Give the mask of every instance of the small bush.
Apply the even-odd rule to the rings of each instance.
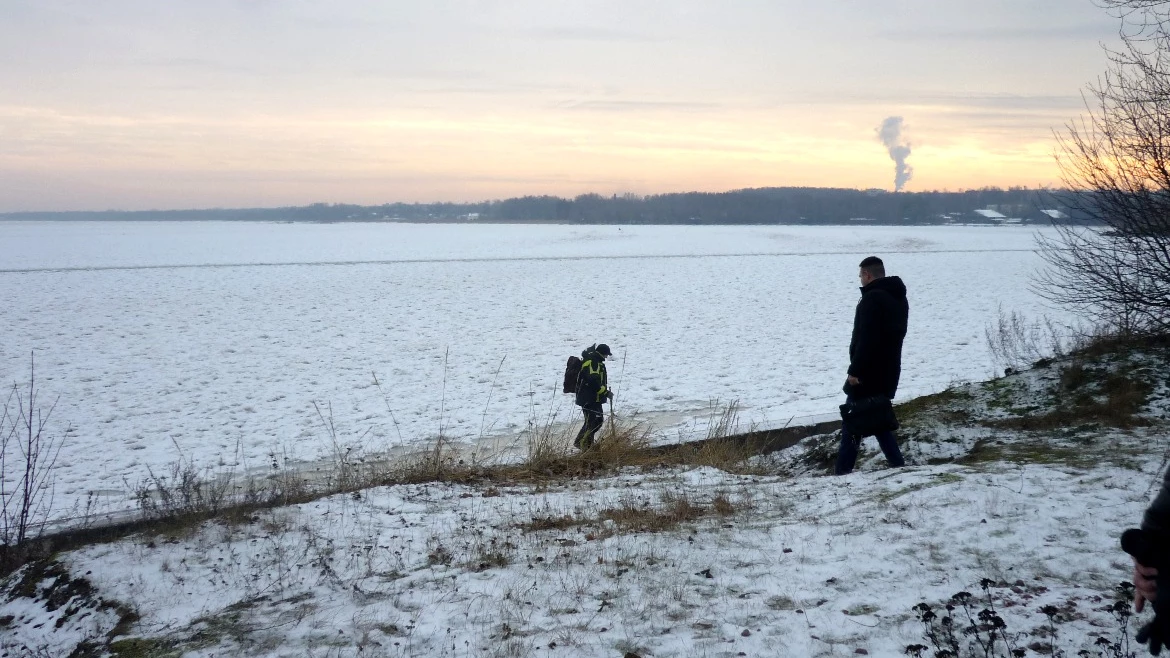
[[[53,508],[54,468],[64,441],[48,433],[49,422],[56,405],[56,400],[46,406],[40,401],[35,374],[35,358],[30,356],[28,386],[24,388],[14,383],[3,408],[0,412],[0,564],[6,567],[10,551],[42,533],[45,522],[50,518]]]
[[[143,517],[147,519],[159,519],[178,518],[194,515],[216,515],[231,503],[231,473],[217,474],[210,468],[199,468],[193,462],[181,459],[171,464],[168,474],[159,475],[148,466],[148,478],[134,487],[134,498]]]
[[[1025,316],[1015,311],[1008,314],[1000,306],[995,320],[985,326],[985,337],[989,351],[995,363],[1006,371],[1018,371],[1026,369],[1042,359],[1061,356],[1067,352],[1069,332],[1058,327],[1046,317],[1042,320],[1030,320]]]
[[[958,592],[938,608],[925,602],[915,605],[912,609],[923,626],[923,640],[929,644],[911,644],[904,648],[905,655],[920,658],[931,656],[943,658],[979,657],[984,658],[1018,658],[1027,655],[1029,649],[1044,654],[1055,656],[1070,655],[1061,647],[1059,625],[1079,616],[1071,599],[1061,606],[1043,605],[1037,610],[1045,619],[1043,624],[1029,633],[1011,631],[997,609],[991,589],[1007,585],[984,578],[980,583],[982,597],[965,591]],[[1099,609],[1110,613],[1118,624],[1112,640],[1101,636],[1096,639],[1093,652],[1083,649],[1077,652],[1077,656],[1104,658],[1135,658],[1135,652],[1130,650],[1129,621],[1132,616],[1133,584],[1125,582],[1115,589],[1115,602]]]

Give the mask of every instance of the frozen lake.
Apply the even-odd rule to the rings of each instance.
[[[670,438],[701,436],[713,402],[740,401],[742,423],[772,428],[806,415],[832,414],[840,403],[860,259],[874,253],[908,284],[911,311],[900,399],[993,374],[983,329],[998,309],[1056,316],[1028,290],[1029,274],[1042,263],[1033,251],[1033,229],[1005,227],[745,227],[87,222],[1,222],[0,279],[0,379],[25,383],[32,351],[43,399],[60,398],[50,427],[70,431],[58,465],[57,508],[69,507],[92,491],[123,502],[129,485],[183,456],[203,465],[265,466],[276,456],[312,461],[333,450],[313,403],[331,409],[341,441],[371,452],[427,442],[440,432],[467,444],[507,445],[535,418],[577,413],[559,390],[564,360],[592,342],[609,342],[617,358],[608,365],[619,414],[637,410],[657,420]]]

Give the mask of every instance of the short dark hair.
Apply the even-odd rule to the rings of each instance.
[[[879,257],[871,256],[862,260],[859,267],[875,278],[881,278],[885,277],[884,263]]]

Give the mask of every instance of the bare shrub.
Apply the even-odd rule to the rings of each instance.
[[[1059,194],[1079,223],[1055,224],[1055,236],[1037,238],[1047,269],[1037,278],[1037,290],[1050,300],[1074,310],[1094,324],[1109,326],[1128,334],[1166,334],[1170,329],[1170,167],[1165,166],[1170,157],[1170,46],[1170,3],[1160,0],[1100,0],[1120,18],[1121,49],[1105,51],[1111,63],[1102,78],[1086,90],[1086,112],[1079,120],[1066,124],[1063,134],[1058,135],[1057,162],[1069,192]]]
[[[994,361],[998,367],[1015,371],[1025,370],[1043,359],[1063,356],[1068,348],[1071,331],[1063,330],[1048,318],[1030,320],[1023,314],[1013,311],[1009,315],[999,306],[995,320],[985,326],[985,336],[988,348]]]
[[[23,389],[17,384],[13,384],[0,417],[0,544],[6,547],[15,547],[42,533],[53,509],[54,469],[65,440],[50,435],[47,431],[48,424],[57,403],[56,399],[46,407],[40,402],[35,373],[35,355],[30,355],[28,385]]]
[[[148,477],[133,487],[133,495],[143,519],[171,519],[192,516],[216,515],[235,502],[233,498],[232,472],[217,472],[210,467],[198,467],[192,460],[181,458],[169,466],[168,471],[160,474],[148,467]]]

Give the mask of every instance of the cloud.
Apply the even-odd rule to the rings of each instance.
[[[876,36],[883,39],[907,43],[924,42],[980,41],[995,42],[1022,42],[1093,39],[1114,36],[1117,29],[1110,23],[1084,23],[1066,26],[1014,27],[984,27],[953,29],[907,29],[885,30],[878,32]]]
[[[627,100],[625,101],[567,101],[555,104],[554,107],[561,109],[604,112],[633,112],[666,110],[683,111],[704,111],[720,109],[725,106],[717,103],[674,101],[651,101]]]
[[[141,59],[133,62],[133,65],[138,67],[171,70],[187,72],[199,72],[235,74],[258,74],[262,73],[261,69],[249,66],[245,66],[239,63],[230,64],[201,58],[183,57],[165,57],[167,58]]]
[[[947,94],[912,96],[920,104],[971,107],[1007,110],[1053,110],[1076,109],[1083,107],[1083,99],[1078,95],[1030,95],[1006,94]]]
[[[643,34],[607,28],[581,27],[546,27],[523,30],[519,34],[535,39],[564,41],[568,40],[583,41],[647,43],[662,41],[662,39]]]
[[[895,93],[887,91],[852,90],[835,93],[815,93],[783,101],[783,105],[816,105],[887,106],[891,104],[908,105],[924,107],[981,109],[1009,111],[1076,111],[1084,108],[1084,102],[1080,95],[1072,94],[967,93],[926,90],[919,91],[907,90]]]

